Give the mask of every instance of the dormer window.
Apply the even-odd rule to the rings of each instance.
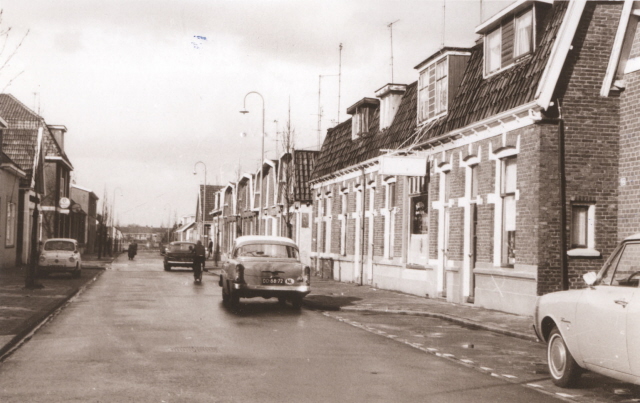
[[[545,0],[534,1],[528,0],[519,0],[482,24],[476,29],[476,33],[484,35],[484,53],[485,57],[484,74],[488,76],[511,66],[534,51],[537,38],[536,21],[541,21],[550,8],[549,1]]]
[[[372,98],[364,98],[347,109],[348,114],[352,115],[352,141],[369,134],[370,125],[375,109],[379,106],[380,102],[378,99]]]
[[[418,84],[418,122],[422,123],[430,120],[442,115],[446,114],[450,103],[453,99],[462,78],[467,61],[470,54],[467,49],[461,48],[451,48],[447,47],[442,49],[420,64],[415,67],[420,73]]]

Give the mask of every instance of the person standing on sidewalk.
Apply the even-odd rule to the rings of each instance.
[[[208,258],[212,258],[211,257],[213,253],[213,244],[212,240],[209,240],[208,247]]]

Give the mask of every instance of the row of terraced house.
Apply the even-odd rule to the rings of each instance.
[[[233,238],[242,234],[288,235],[282,218],[292,216],[294,237],[314,271],[338,280],[521,314],[530,314],[537,295],[580,286],[582,273],[598,270],[620,240],[640,230],[640,124],[638,106],[640,99],[640,1],[533,1],[519,0],[479,25],[474,47],[443,47],[415,66],[416,81],[408,84],[388,83],[346,109],[351,118],[328,130],[320,151],[313,155],[310,174],[293,204],[286,208],[281,199],[282,161],[265,161],[262,169],[216,192],[215,205],[207,214],[222,252],[228,252]],[[262,180],[265,197],[261,205],[256,181]]]
[[[73,167],[65,151],[65,137],[67,130],[65,126],[47,124],[43,118],[10,94],[0,94],[0,269],[29,264],[34,239],[37,245],[49,238],[65,237],[78,240],[82,252],[95,252],[97,232],[97,195],[91,190],[71,182]]]

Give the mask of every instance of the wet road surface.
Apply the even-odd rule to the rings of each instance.
[[[67,402],[71,401],[140,402],[419,402],[548,402],[554,398],[527,387],[488,375],[436,356],[419,352],[410,346],[342,323],[317,312],[295,310],[289,306],[281,306],[274,300],[242,300],[240,309],[233,311],[223,306],[216,276],[205,274],[203,284],[194,284],[191,271],[176,269],[165,273],[158,252],[141,251],[133,262],[122,255],[101,278],[77,298],[0,366],[0,402]]]

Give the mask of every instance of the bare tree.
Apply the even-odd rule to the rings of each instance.
[[[4,27],[3,10],[0,10],[0,74],[5,72],[14,56],[15,56],[27,37],[30,31],[28,29],[26,32],[21,38],[15,46],[10,45],[12,27]],[[20,71],[8,80],[2,89],[2,93],[11,85],[13,81],[19,77],[24,71]]]
[[[295,129],[292,129],[290,117],[285,127],[281,134],[281,142],[283,150],[283,155],[280,161],[280,203],[282,206],[282,219],[286,229],[286,237],[293,238],[292,223],[293,215],[290,210],[294,206],[295,200],[295,163],[294,159],[295,137]]]

